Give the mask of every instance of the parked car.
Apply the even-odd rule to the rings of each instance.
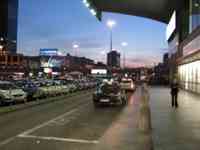
[[[125,91],[121,89],[119,84],[114,82],[115,83],[103,83],[99,86],[98,87],[94,93],[93,96],[93,102],[95,107],[97,107],[103,104],[109,104],[107,105],[116,104],[125,105],[127,102],[127,97]]]
[[[22,102],[26,102],[27,100],[27,96],[26,92],[25,92],[20,88],[16,86],[12,83],[7,81],[0,81],[0,102],[1,106],[3,104],[13,103]]]
[[[19,87],[23,89],[27,94],[27,100],[33,100],[33,99],[38,97],[39,96],[38,93],[39,91],[37,90],[39,90],[37,85],[32,82],[33,81],[27,80],[20,80],[22,81],[17,81],[15,84]]]
[[[137,88],[136,87],[132,79],[126,78],[125,78],[121,80],[120,84],[122,89],[126,90],[127,91],[133,91]]]

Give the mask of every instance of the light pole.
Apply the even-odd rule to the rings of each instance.
[[[3,49],[3,45],[0,45],[0,51],[4,50]]]
[[[113,28],[116,24],[116,22],[112,20],[109,20],[107,23],[107,25],[110,29],[110,51],[112,51],[113,47],[113,43],[112,34],[112,30]]]
[[[126,66],[126,59],[125,54],[125,50],[123,50],[123,66],[124,70]],[[121,43],[122,47],[124,47],[128,46],[128,43],[127,42],[123,42]]]
[[[73,48],[75,52],[75,56],[78,56],[78,53],[77,55],[79,46],[78,44],[73,44]]]

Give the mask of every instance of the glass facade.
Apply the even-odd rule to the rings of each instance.
[[[8,51],[10,51],[12,53],[16,53],[17,47],[17,29],[18,7],[18,0],[0,0],[0,38],[3,38],[4,40],[4,45]]]
[[[184,89],[192,91],[196,93],[200,93],[200,60],[190,63],[179,66],[178,71],[180,82],[181,85]]]
[[[200,26],[200,0],[190,0],[190,33],[198,27]]]

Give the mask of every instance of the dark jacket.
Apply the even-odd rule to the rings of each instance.
[[[171,94],[174,95],[178,94],[179,90],[179,86],[178,83],[172,83],[171,86]]]

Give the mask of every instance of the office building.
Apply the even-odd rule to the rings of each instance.
[[[108,53],[107,56],[107,64],[109,67],[116,68],[120,68],[120,53],[119,53],[116,51],[112,51]]]
[[[17,49],[17,33],[18,15],[18,0],[0,0],[0,42],[1,48],[2,48],[6,51],[10,52],[11,53],[16,53]]]
[[[183,0],[182,3],[178,3],[181,4],[176,8],[167,28],[167,39],[169,44],[170,64],[170,69],[171,79],[175,78],[173,77],[178,77],[181,85],[183,89],[189,90],[196,93],[200,93],[200,0]]]

